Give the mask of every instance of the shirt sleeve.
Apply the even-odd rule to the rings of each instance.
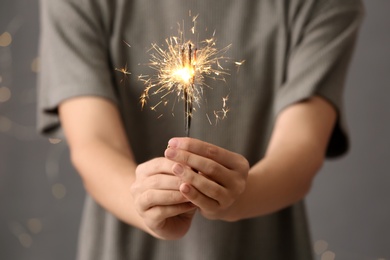
[[[275,115],[291,104],[302,101],[316,95],[320,96],[332,104],[338,112],[338,118],[329,143],[326,155],[330,157],[340,156],[348,150],[349,146],[345,117],[343,109],[343,93],[348,66],[351,58],[364,11],[362,4],[357,0],[328,0],[326,1],[312,1],[316,3],[306,13],[306,20],[297,20],[292,23],[290,49],[285,82],[277,91],[274,109]]]
[[[113,86],[113,82],[108,51],[109,39],[103,15],[99,11],[99,1],[89,1],[63,0],[59,1],[41,0],[40,5],[41,32],[40,39],[40,48],[41,70],[38,80],[38,131],[46,135],[62,138],[64,137],[61,129],[58,114],[58,105],[64,100],[79,96],[96,96],[107,98],[116,104],[117,98]]]

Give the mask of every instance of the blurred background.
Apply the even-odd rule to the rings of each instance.
[[[1,0],[0,5],[0,260],[65,260],[74,259],[76,247],[78,229],[82,208],[84,193],[81,181],[69,162],[68,149],[62,140],[55,139],[46,139],[38,135],[35,130],[36,110],[36,78],[39,71],[38,43],[39,31],[39,9],[37,0]],[[327,161],[315,181],[307,201],[313,240],[313,249],[317,259],[325,260],[340,259],[372,259],[379,260],[390,259],[390,136],[390,23],[390,0],[365,0],[366,16],[348,78],[346,93],[346,109],[352,144],[349,154],[338,160]]]

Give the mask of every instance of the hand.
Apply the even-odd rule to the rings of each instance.
[[[171,171],[180,179],[182,183],[179,188],[184,197],[185,197],[199,208],[203,216],[210,219],[216,219],[229,220],[229,214],[232,207],[239,197],[245,191],[249,167],[248,161],[242,156],[214,145],[190,138],[174,138],[169,141],[169,146],[165,152],[165,157],[175,162]]]
[[[131,188],[131,192],[134,199],[135,206],[138,213],[143,218],[146,225],[151,231],[154,236],[163,239],[178,239],[185,235],[189,228],[194,214],[196,210],[196,206],[180,193],[179,188],[181,183],[179,178],[170,173],[174,163],[166,158],[157,158],[139,165],[136,169],[136,179]]]

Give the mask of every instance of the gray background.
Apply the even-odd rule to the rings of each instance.
[[[68,151],[64,143],[57,140],[48,140],[37,135],[35,131],[35,119],[36,93],[35,84],[37,71],[38,19],[38,11],[37,0],[1,0],[0,7],[0,260],[16,259],[63,260],[74,259],[78,227],[82,206],[84,193],[80,179],[69,163]],[[313,249],[318,259],[324,260],[337,259],[390,259],[390,163],[390,123],[389,119],[390,71],[390,1],[386,0],[365,0],[367,13],[349,75],[346,94],[346,107],[352,143],[352,149],[348,155],[335,161],[328,161],[317,177],[307,200],[313,239]],[[10,43],[6,31],[13,38]]]

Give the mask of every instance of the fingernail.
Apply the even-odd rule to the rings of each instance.
[[[173,172],[178,175],[182,175],[184,173],[184,169],[180,164],[176,164],[173,169]]]
[[[168,147],[173,147],[173,148],[178,146],[178,140],[176,139],[170,139],[168,143]]]
[[[190,187],[188,186],[190,185],[184,184],[180,187],[181,192],[184,193],[189,193],[190,191]]]
[[[165,150],[165,155],[167,158],[171,158],[171,159],[175,157],[177,153],[177,151],[175,149],[169,148]]]

